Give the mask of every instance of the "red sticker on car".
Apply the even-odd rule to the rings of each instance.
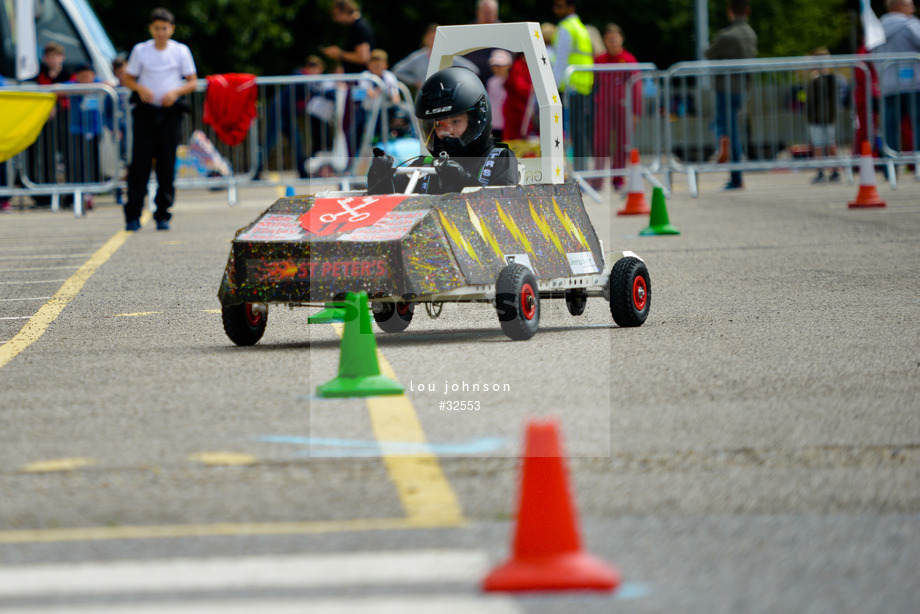
[[[372,195],[367,196],[332,198],[317,198],[310,210],[299,218],[300,225],[309,233],[320,236],[327,236],[373,225],[390,212],[405,199],[406,195]]]

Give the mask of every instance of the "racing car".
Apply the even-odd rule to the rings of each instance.
[[[649,315],[651,282],[645,262],[631,251],[606,254],[585,209],[578,183],[563,180],[561,105],[538,23],[519,23],[440,27],[436,34],[428,76],[450,65],[453,56],[502,42],[502,46],[526,55],[540,108],[541,157],[524,159],[520,185],[476,187],[439,195],[410,193],[421,175],[438,172],[434,165],[398,169],[412,176],[404,194],[378,194],[350,191],[331,191],[279,199],[235,236],[219,292],[224,330],[235,345],[255,345],[265,332],[270,305],[326,307],[340,302],[347,293],[367,292],[376,325],[385,333],[401,333],[410,325],[419,304],[435,319],[445,303],[482,302],[494,304],[501,329],[511,340],[529,340],[538,330],[542,299],[564,299],[570,315],[582,315],[589,297],[606,298],[614,321],[621,327],[641,326]]]

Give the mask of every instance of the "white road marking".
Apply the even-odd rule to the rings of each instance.
[[[94,254],[69,254],[65,255],[52,255],[30,256],[0,257],[0,261],[9,261],[32,260],[66,259],[74,258],[85,259],[92,256]]]
[[[420,595],[407,594],[398,596],[386,595],[360,597],[285,599],[276,600],[260,598],[256,599],[173,601],[117,604],[103,603],[80,606],[69,604],[41,607],[30,606],[4,610],[5,614],[45,614],[49,613],[86,614],[159,614],[166,612],[173,614],[251,614],[255,612],[269,612],[276,614],[467,614],[521,614],[525,611],[509,597],[496,595],[448,595],[442,594]]]
[[[76,265],[70,265],[68,266],[37,267],[22,268],[20,269],[4,269],[0,270],[0,273],[27,272],[40,271],[63,270],[75,270],[80,267]]]
[[[351,586],[408,586],[430,584],[456,584],[477,585],[488,572],[488,561],[485,553],[475,550],[408,550],[404,551],[362,552],[288,556],[264,556],[237,558],[190,558],[144,561],[113,561],[0,567],[0,598],[44,597],[66,595],[121,595],[141,593],[170,593],[204,591],[331,588]]]

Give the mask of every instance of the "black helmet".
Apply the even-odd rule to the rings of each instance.
[[[416,114],[420,122],[424,142],[431,153],[437,155],[443,151],[452,157],[480,155],[486,148],[491,136],[492,125],[489,98],[479,78],[469,69],[461,67],[449,67],[435,73],[425,81],[421,88],[416,101]],[[467,115],[468,127],[461,135],[442,138],[438,138],[435,132],[435,121],[463,114]]]

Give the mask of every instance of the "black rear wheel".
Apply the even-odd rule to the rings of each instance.
[[[571,289],[566,291],[565,298],[567,308],[570,314],[574,316],[579,316],[583,314],[585,310],[587,301],[587,292],[583,289]]]
[[[633,327],[643,325],[649,313],[651,294],[651,287],[649,275],[646,265],[639,259],[631,256],[622,258],[615,263],[608,280],[608,290],[610,301],[610,309],[614,320],[620,327]]]
[[[258,342],[263,335],[267,324],[268,309],[267,305],[261,305],[257,307],[252,302],[234,305],[224,306],[222,310],[222,318],[224,329],[227,335],[236,345],[245,346],[251,346]]]
[[[523,265],[515,263],[509,265],[502,269],[496,281],[496,307],[501,327],[504,333],[513,340],[528,340],[536,333],[539,324],[540,312],[540,303],[539,292],[536,280],[532,272]]]
[[[372,311],[375,321],[380,329],[384,332],[389,333],[397,333],[402,332],[408,327],[412,320],[414,313],[414,304],[410,302],[399,301],[397,302],[386,302],[374,303]]]

